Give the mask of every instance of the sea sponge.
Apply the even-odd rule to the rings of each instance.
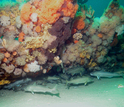
[[[41,65],[46,63],[48,58],[48,57],[43,54],[40,53],[37,58],[38,58],[38,63],[41,64]]]
[[[25,24],[22,26],[22,32],[27,35],[29,32],[32,32],[31,28],[27,26],[29,25]]]
[[[98,57],[97,60],[98,63],[103,63],[107,60],[106,59],[105,57],[101,55],[101,56]]]
[[[62,55],[62,59],[63,63],[67,63],[66,64],[71,62],[75,62],[76,61],[77,63],[77,59],[80,57],[80,53],[82,49],[83,43],[81,40],[79,42],[75,44],[71,44],[67,46],[66,52]]]
[[[35,60],[36,61],[29,63],[31,64],[27,64],[28,68],[30,72],[36,72],[40,70],[40,65],[37,64],[39,63]]]
[[[23,71],[21,70],[23,69],[15,68],[14,73],[13,71],[14,75],[21,75]]]
[[[73,36],[74,39],[79,40],[81,39],[83,35],[80,33],[75,33]]]
[[[17,56],[19,53],[20,56],[25,55],[26,55],[30,52],[29,51],[28,49],[24,49],[26,48],[22,46],[24,45],[19,45],[18,49],[16,50],[17,52]]]
[[[7,66],[6,66],[2,69],[5,69],[6,72],[10,74],[11,73],[14,71],[15,67],[12,63],[11,65]]]
[[[4,58],[4,54],[0,52],[0,60],[2,60]]]
[[[39,56],[41,53],[36,50],[37,51],[33,51],[32,55],[35,57]]]
[[[5,27],[0,27],[0,37],[3,35]]]
[[[5,26],[11,25],[10,24],[10,17],[4,16],[4,15],[0,17],[0,25]]]
[[[100,19],[100,26],[99,31],[100,31],[107,34],[110,30],[115,30],[116,26],[118,26],[120,23],[120,18],[117,16],[113,16],[110,20],[108,17],[104,16],[103,15]]]
[[[21,23],[22,23],[19,15],[18,17],[17,15],[16,20],[16,27],[19,28],[21,27]]]
[[[18,41],[11,39],[3,39],[6,41],[4,46],[8,51],[12,52],[18,48],[20,44],[19,41]]]
[[[0,65],[2,60],[3,60],[4,56],[4,54],[2,53],[0,53]]]
[[[24,54],[23,56],[17,57],[16,60],[16,64],[22,66],[26,64],[26,60],[25,62],[26,58],[26,56]]]
[[[36,13],[32,13],[30,17],[30,18],[32,21],[33,22],[37,22],[37,18],[38,14]]]
[[[8,41],[10,40],[10,41],[15,39],[15,35],[19,34],[18,33],[17,31],[16,33],[16,29],[14,30],[9,30],[11,31],[7,30],[3,35],[3,38],[1,39],[4,39]]]
[[[116,30],[116,32],[118,36],[124,33],[124,25],[119,25],[121,26],[117,26],[115,32]]]
[[[95,47],[101,44],[102,42],[102,41],[98,36],[94,35],[91,37],[91,39],[93,42],[92,47]]]
[[[58,42],[56,42],[57,40],[56,41],[57,37],[55,36],[49,36],[49,39],[46,41],[45,42],[42,47],[42,48],[47,49],[48,47],[51,48],[51,47],[54,48],[58,46]],[[53,43],[53,44],[52,45],[52,43]]]
[[[91,26],[90,27],[88,31],[89,35],[94,35],[96,33],[96,29]]]

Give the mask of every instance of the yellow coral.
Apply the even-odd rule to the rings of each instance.
[[[28,54],[26,57],[26,62],[29,62],[34,60],[35,58],[35,57]]]
[[[42,24],[42,26],[41,26],[43,30],[43,33],[40,35],[36,37],[26,37],[25,41],[22,43],[25,48],[26,46],[26,49],[32,48],[33,49],[42,47],[46,41],[50,38],[51,35],[48,31],[49,28],[51,28],[51,25],[47,23],[48,24]]]
[[[91,55],[90,57],[90,54],[86,54],[86,58],[89,59],[90,59]]]
[[[7,46],[6,45],[6,39],[3,39],[2,44],[3,47]]]
[[[84,49],[84,51],[80,53],[80,57],[83,58],[87,57],[86,56],[86,51]]]
[[[0,11],[0,17],[4,15],[7,16],[9,16],[8,12],[7,14],[5,10],[1,10],[3,11]]]
[[[41,37],[27,37],[25,41],[23,42],[24,46],[26,43],[26,49],[30,48],[34,48],[33,49],[42,47],[44,43],[46,40]]]
[[[93,63],[93,59],[91,59],[88,65],[91,67],[93,67],[97,65],[94,61]]]
[[[58,50],[55,48],[47,50],[51,53],[54,53]]]
[[[9,84],[11,82],[8,80],[1,80],[0,82],[0,86],[1,85]]]

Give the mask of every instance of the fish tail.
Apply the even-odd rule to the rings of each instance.
[[[52,90],[57,90],[57,85],[58,87],[57,83],[53,88]]]

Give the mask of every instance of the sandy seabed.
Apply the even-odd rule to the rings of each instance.
[[[118,88],[119,83],[120,84],[124,85],[124,79],[122,78],[110,78],[112,79],[103,78],[100,80],[98,80],[95,78],[93,83],[90,84],[86,86],[83,85],[79,86],[74,86],[69,88],[68,90],[64,84],[58,84],[58,87],[57,87],[60,93],[60,97],[53,95],[55,96],[52,96],[48,94],[47,95],[43,94],[36,94],[26,93],[22,91],[15,92],[11,90],[0,90],[0,107],[124,107],[124,87],[120,88]],[[55,84],[46,84],[51,87],[55,86]]]

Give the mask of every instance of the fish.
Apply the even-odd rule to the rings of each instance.
[[[102,77],[110,78],[115,77],[122,77],[120,76],[124,77],[124,74],[113,73],[104,71],[105,70],[101,70],[99,71],[95,71],[90,73],[91,76],[94,76],[98,78],[96,79],[100,79]]]
[[[69,80],[71,76],[69,75],[67,75],[63,73],[60,73],[58,74],[60,78],[65,80]]]
[[[59,77],[52,76],[48,76],[47,80],[50,81],[56,81],[60,79]]]
[[[53,76],[48,76],[46,80],[47,82],[54,83],[59,83],[61,81],[59,77]]]
[[[68,87],[68,88],[72,85],[81,85],[82,84],[87,85],[89,83],[93,82],[93,79],[91,77],[87,76],[82,76],[82,77],[74,79],[71,80],[66,82],[66,84]]]
[[[44,93],[43,94],[55,95],[59,96],[59,91],[57,89],[57,84],[51,89],[47,87],[41,85],[31,84],[27,86],[24,88],[25,93],[26,92],[31,92],[33,94],[38,93],[42,93],[40,94]]]
[[[69,75],[73,76],[77,74],[80,74],[81,77],[85,72],[85,69],[83,67],[79,66],[80,67],[74,67],[70,68],[64,72],[67,74],[71,74]]]
[[[33,81],[29,78],[25,78],[27,79],[22,79],[17,81],[4,86],[3,88],[7,89],[11,90],[9,89],[14,89],[14,87],[17,87],[23,84],[25,84],[31,81]]]

